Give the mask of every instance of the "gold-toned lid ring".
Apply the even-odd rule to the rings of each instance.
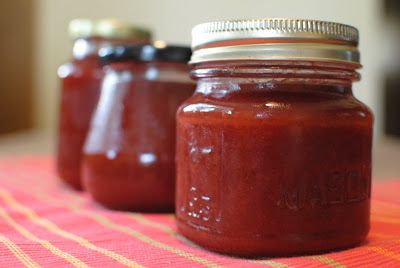
[[[196,50],[193,53],[189,63],[192,64],[203,62],[212,61],[245,60],[274,60],[297,61],[325,61],[346,62],[360,66],[360,54],[357,47],[348,45],[316,43],[268,43],[266,44],[259,44],[241,45],[217,47],[204,48]]]
[[[134,25],[134,24],[113,19],[90,20],[88,19],[75,19],[70,22],[69,27],[69,31],[71,38],[75,39],[93,37],[100,37],[114,39],[134,38],[144,40],[151,41],[151,32],[145,28]]]

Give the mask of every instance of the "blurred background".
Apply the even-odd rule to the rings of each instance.
[[[354,94],[374,111],[375,119],[374,177],[400,177],[400,140],[400,82],[400,0],[339,0],[331,1],[309,0],[249,0],[245,1],[233,0],[145,0],[15,0],[0,2],[0,8],[5,11],[0,18],[0,32],[1,36],[0,51],[2,61],[0,76],[0,154],[23,153],[27,154],[39,152],[48,153],[53,150],[58,113],[58,99],[59,91],[56,71],[59,66],[70,59],[72,44],[67,29],[70,20],[76,18],[116,18],[148,27],[153,31],[155,38],[176,44],[190,44],[190,32],[193,25],[203,22],[225,19],[276,17],[307,18],[334,21],[349,24],[358,28],[360,32],[360,48],[363,67],[360,71],[363,79],[354,86]]]

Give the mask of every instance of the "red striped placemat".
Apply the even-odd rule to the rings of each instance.
[[[84,193],[78,193],[65,187],[57,178],[53,170],[53,160],[50,156],[1,157],[0,165],[0,267],[60,267],[117,267],[121,266],[140,267],[314,267],[400,267],[400,181],[392,180],[374,183],[373,188],[372,215],[372,228],[367,242],[361,246],[342,251],[319,255],[285,258],[276,258],[257,260],[235,258],[212,253],[197,247],[184,239],[176,231],[173,214],[150,214],[119,212],[107,210],[97,205]]]

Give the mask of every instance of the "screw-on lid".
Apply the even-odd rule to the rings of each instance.
[[[103,19],[99,20],[81,19],[75,19],[70,22],[69,27],[69,31],[70,35],[73,39],[91,37],[99,37],[115,39],[123,39],[127,38],[134,39],[139,39],[145,41],[149,41],[151,38],[151,32],[144,28],[140,27],[128,22],[125,22],[114,19]]]
[[[99,52],[99,56],[102,63],[106,63],[124,61],[130,61],[130,60],[143,62],[156,61],[168,62],[187,63],[191,56],[191,50],[189,47],[179,46],[173,46],[157,41],[153,45],[149,44],[143,44],[119,46],[113,46],[102,48]]]
[[[337,61],[358,64],[360,61],[358,47],[358,30],[352,26],[331,22],[313,20],[269,18],[265,19],[241,20],[232,20],[212,22],[200,24],[194,27],[192,31],[192,44],[193,54],[191,59],[191,63],[207,61],[234,60],[303,60],[326,61]]]

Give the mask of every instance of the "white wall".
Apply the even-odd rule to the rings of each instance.
[[[190,44],[190,28],[197,23],[213,20],[239,18],[283,17],[302,18],[310,18],[335,21],[349,24],[357,27],[361,32],[360,46],[363,68],[361,72],[363,80],[355,85],[355,92],[356,96],[371,107],[376,117],[376,126],[379,130],[382,125],[381,100],[382,86],[382,77],[385,64],[383,58],[389,58],[382,55],[391,50],[390,44],[384,42],[386,38],[384,32],[380,31],[383,24],[381,1],[375,0],[337,0],[333,1],[313,0],[240,0],[127,0],[36,0],[37,5],[36,32],[35,86],[36,90],[36,124],[42,128],[54,128],[57,116],[58,85],[56,75],[56,68],[69,58],[71,47],[71,42],[68,36],[67,29],[68,22],[73,18],[82,17],[95,18],[114,17],[149,26],[154,32],[156,38],[175,43]]]

